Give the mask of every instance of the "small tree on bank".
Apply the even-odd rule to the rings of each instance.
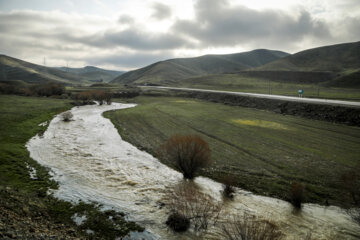
[[[360,164],[354,167],[354,168],[343,173],[341,177],[341,183],[344,190],[348,192],[348,193],[351,197],[353,201],[356,206],[360,207]]]
[[[68,122],[72,120],[73,118],[73,114],[69,111],[67,111],[61,114],[61,116],[62,120],[66,122]]]
[[[348,213],[354,220],[360,224],[360,164],[358,164],[358,165],[347,171],[342,174],[340,178],[343,189],[350,195],[353,201],[354,207],[348,209]]]
[[[304,186],[301,183],[295,182],[294,181],[291,185],[290,194],[290,199],[293,206],[299,209],[302,207],[303,197]]]
[[[235,185],[234,182],[235,182],[233,178],[229,175],[227,175],[223,178],[222,183],[223,181],[223,193],[224,197],[231,199],[233,199],[236,189],[234,186]]]
[[[183,174],[184,178],[189,179],[193,179],[196,175],[199,169],[203,168],[209,165],[211,161],[210,158],[210,150],[208,144],[203,139],[196,135],[180,136],[182,135],[175,135],[169,139],[159,148],[158,155],[160,159],[168,162],[172,163],[175,168]]]

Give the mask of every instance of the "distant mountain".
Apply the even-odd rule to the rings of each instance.
[[[95,82],[102,82],[100,81],[106,82],[110,82],[110,81],[124,73],[124,71],[107,70],[100,68],[92,66],[85,66],[87,67],[79,68],[73,68],[63,67],[55,68],[69,73],[75,74],[79,76],[84,77],[90,81]]]
[[[63,69],[48,67],[43,66],[34,64],[18,59],[4,55],[0,55],[0,81],[22,81],[28,83],[45,83],[50,81],[54,81],[63,83],[68,84],[90,84],[94,82],[99,80],[108,81],[118,76],[122,72],[106,70],[94,67],[88,67],[76,69]]]
[[[263,49],[259,49],[253,51],[233,54],[221,55],[208,55],[192,58],[184,58],[172,59],[158,62],[142,68],[124,73],[111,82],[127,84],[129,83],[142,84],[148,83],[157,84],[170,84],[179,80],[203,75],[225,73],[236,72],[263,65],[278,59],[289,55],[288,53]]]

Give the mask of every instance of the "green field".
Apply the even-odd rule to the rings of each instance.
[[[55,186],[48,179],[47,171],[39,166],[35,161],[30,158],[25,146],[26,142],[37,133],[45,131],[46,127],[38,125],[41,123],[50,120],[56,114],[70,108],[69,101],[53,99],[24,97],[5,95],[0,95],[0,122],[2,123],[0,126],[0,157],[1,161],[0,170],[0,183],[3,185],[9,185],[13,187],[18,188],[22,191],[27,191],[31,192],[36,191],[42,192],[46,191],[48,186]],[[38,169],[39,181],[30,181],[29,175],[25,163]]]
[[[198,134],[209,143],[212,152],[213,166],[205,170],[201,174],[220,181],[224,176],[229,175],[235,179],[236,185],[260,194],[276,196],[287,200],[289,185],[293,180],[306,184],[306,202],[324,203],[328,199],[330,204],[345,206],[351,202],[349,196],[341,191],[339,180],[341,174],[360,162],[360,128],[307,119],[291,116],[286,116],[270,112],[247,108],[226,106],[226,105],[182,98],[150,97],[138,97],[128,101],[138,103],[138,107],[103,114],[112,120],[123,138],[133,144],[153,154],[162,143],[173,134]],[[170,167],[172,163],[166,162]]]
[[[184,87],[205,89],[243,92],[267,94],[271,94],[293,96],[298,96],[298,89],[304,89],[304,97],[324,98],[335,99],[356,100],[360,100],[360,93],[359,89],[353,88],[341,88],[327,87],[320,84],[306,84],[270,81],[266,79],[240,76],[236,74],[222,74],[220,75],[215,75],[203,76],[189,79],[185,79],[175,84],[176,85],[169,84],[169,86]]]
[[[69,100],[65,100],[46,98],[25,97],[6,95],[0,95],[0,210],[6,209],[6,211],[11,213],[10,216],[19,216],[10,218],[16,222],[22,222],[26,225],[26,221],[37,219],[31,227],[37,229],[37,233],[29,232],[27,234],[35,234],[36,238],[49,238],[51,234],[49,229],[57,229],[56,232],[61,230],[70,238],[85,236],[85,229],[91,229],[95,231],[95,237],[100,237],[103,239],[113,239],[117,236],[123,236],[132,230],[141,230],[143,229],[132,222],[126,222],[123,217],[113,211],[109,211],[105,213],[99,211],[97,206],[90,204],[81,203],[77,205],[73,205],[67,202],[57,200],[51,196],[46,195],[48,188],[57,188],[57,183],[51,180],[47,170],[29,157],[29,154],[25,146],[27,141],[38,133],[40,134],[46,130],[46,126],[39,126],[39,124],[52,119],[55,114],[65,111],[71,107]],[[77,229],[71,217],[76,213],[88,215],[88,220]],[[37,179],[31,179],[27,165],[36,169]],[[7,226],[8,222],[3,222],[2,214],[0,217],[0,226]],[[3,231],[11,230],[9,226],[0,230],[0,239]],[[12,227],[13,231],[20,230],[18,225]],[[66,232],[70,227],[71,234]],[[114,216],[113,221],[108,216]],[[59,238],[63,236],[54,236]],[[41,224],[41,228],[37,227]],[[23,229],[24,232],[28,231]]]

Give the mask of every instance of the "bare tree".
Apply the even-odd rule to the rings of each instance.
[[[180,136],[182,135],[175,135],[169,139],[159,148],[158,155],[159,158],[165,161],[171,162],[177,170],[183,173],[184,178],[189,179],[193,179],[196,175],[197,171],[201,168],[208,166],[211,162],[210,157],[210,150],[208,144],[203,139],[196,135]]]
[[[246,213],[242,215],[237,215],[233,216],[233,219],[223,224],[222,228],[222,232],[226,239],[231,240],[278,240],[283,238],[283,235],[279,229],[278,226],[268,220],[260,219],[252,215]]]
[[[171,212],[167,223],[171,228],[171,222],[168,221],[175,216],[179,216],[181,220],[182,219],[187,219],[192,225],[195,231],[205,230],[211,225],[215,225],[217,222],[222,208],[222,204],[216,201],[210,196],[199,191],[192,183],[189,183],[184,185],[179,186],[174,190],[170,192],[165,201]]]
[[[350,208],[348,209],[348,213],[354,220],[360,224],[360,163],[350,170],[343,173],[341,177],[341,181],[343,189],[350,195],[352,199],[355,206],[356,207]]]
[[[112,94],[109,92],[105,92],[104,98],[104,102],[105,101],[107,105],[111,105],[112,101]]]
[[[234,196],[236,190],[234,186],[235,185],[234,180],[230,175],[226,175],[222,180],[223,184],[223,195],[228,198],[232,199]]]
[[[304,186],[300,183],[294,182],[291,184],[290,195],[290,199],[293,206],[299,209],[302,207],[303,197]]]
[[[103,104],[105,101],[105,92],[101,90],[96,90],[98,91],[93,91],[92,94],[93,98],[97,101],[98,101],[99,105],[103,105]]]
[[[341,177],[341,182],[344,189],[345,190],[349,193],[355,205],[359,206],[360,208],[360,164],[359,164],[350,170],[343,173]]]
[[[82,92],[77,95],[77,99],[82,101],[82,103],[83,105],[88,104],[92,102],[92,93],[89,91],[85,91],[87,92]]]

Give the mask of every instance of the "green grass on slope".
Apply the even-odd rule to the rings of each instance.
[[[25,145],[27,141],[38,133],[43,131],[47,128],[39,124],[52,118],[52,116],[71,107],[68,101],[43,98],[35,98],[4,95],[0,95],[0,134],[0,184],[7,185],[29,192],[38,191],[43,193],[50,186],[54,187],[54,183],[49,180],[49,176],[46,170],[30,157]],[[37,174],[39,178],[37,181],[31,181],[27,170],[26,163],[30,166],[38,169]]]
[[[34,160],[29,157],[29,153],[25,146],[27,141],[38,133],[42,133],[46,130],[46,126],[39,126],[39,124],[52,119],[55,114],[65,111],[71,107],[68,100],[63,100],[47,98],[36,98],[5,95],[0,95],[0,194],[0,206],[8,208],[10,204],[11,211],[18,212],[20,216],[29,217],[38,217],[37,214],[41,211],[44,216],[50,215],[51,219],[48,224],[56,223],[60,223],[72,226],[75,225],[71,218],[75,213],[87,215],[88,219],[84,224],[78,227],[80,234],[85,234],[85,229],[91,229],[95,231],[94,238],[109,239],[113,239],[117,236],[123,236],[132,230],[144,230],[132,222],[126,222],[123,217],[113,211],[109,211],[104,213],[99,211],[99,207],[92,204],[81,203],[74,206],[68,202],[56,200],[50,196],[46,196],[46,193],[49,188],[56,188],[57,184],[49,179],[48,171]],[[37,179],[31,179],[27,165],[36,169],[36,173]],[[7,189],[17,196],[14,200],[9,202],[10,195],[1,189]],[[30,216],[24,216],[22,210],[30,208]],[[108,216],[114,216],[113,220]]]
[[[182,80],[183,81],[177,83],[176,87],[184,87],[205,89],[243,92],[267,94],[271,94],[293,96],[298,96],[298,90],[303,88],[305,97],[339,99],[354,100],[360,100],[360,93],[359,89],[353,88],[334,88],[312,84],[289,83],[272,81],[259,78],[240,76],[236,74],[224,74],[220,75],[212,75],[204,76]]]
[[[290,182],[297,181],[306,183],[307,201],[324,203],[327,198],[331,204],[344,205],[351,202],[348,196],[342,193],[338,181],[342,172],[350,168],[360,161],[360,128],[282,115],[260,110],[229,106],[190,99],[177,98],[151,97],[140,97],[130,100],[139,103],[137,107],[104,114],[110,118],[123,138],[133,144],[144,149],[153,154],[162,143],[173,134],[198,134],[209,143],[212,152],[213,166],[201,173],[219,181],[226,175],[230,175],[235,179],[238,186],[258,193],[280,197],[286,199]]]

